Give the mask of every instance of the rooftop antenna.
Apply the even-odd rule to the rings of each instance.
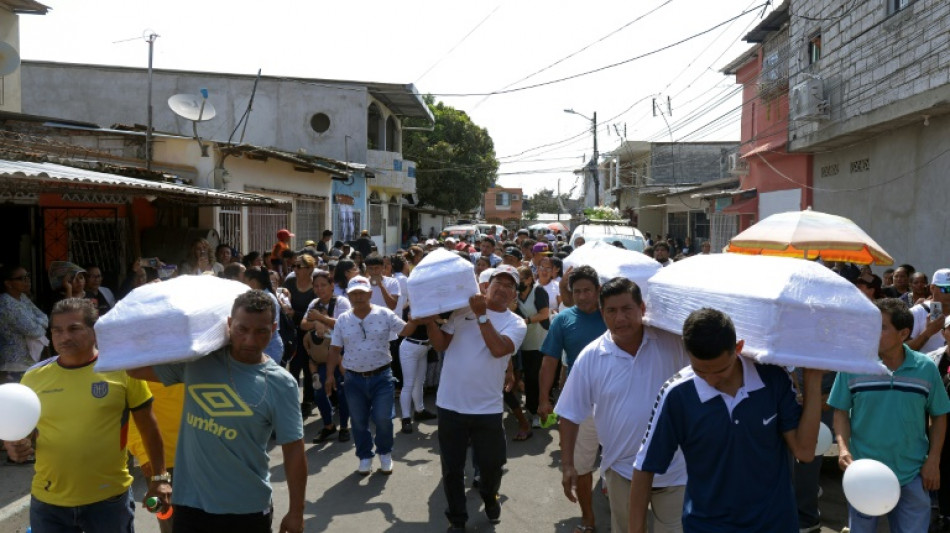
[[[197,123],[207,121],[213,119],[216,115],[215,107],[208,100],[209,93],[207,89],[201,88],[200,95],[188,94],[178,94],[174,95],[168,99],[168,105],[172,112],[181,117],[192,122],[194,138],[198,143],[201,149],[201,157],[209,157],[208,151],[208,147],[202,143],[197,130]]]
[[[154,30],[147,28],[143,32],[141,37],[113,41],[113,44],[128,42],[142,38],[147,42],[149,47],[147,77],[148,77],[147,114],[147,122],[145,151],[146,169],[151,171],[152,155],[153,112],[152,99],[153,63],[154,42],[159,36]]]

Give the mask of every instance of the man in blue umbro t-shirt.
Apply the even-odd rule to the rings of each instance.
[[[720,311],[706,308],[691,313],[684,324],[683,338],[691,364],[668,381],[660,391],[652,418],[635,461],[630,497],[630,533],[641,533],[654,475],[666,472],[677,449],[681,449],[686,462],[687,476],[682,524],[684,532],[797,533],[798,527],[797,512],[790,472],[789,450],[801,462],[814,460],[821,407],[821,371],[804,370],[804,406],[799,405],[789,377],[784,369],[774,366],[760,365],[738,354],[744,341],[736,341],[735,329],[730,318]]]

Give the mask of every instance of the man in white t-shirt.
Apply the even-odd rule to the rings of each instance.
[[[508,361],[522,343],[527,331],[524,321],[510,310],[509,306],[516,296],[520,279],[515,268],[500,264],[490,278],[487,294],[478,294],[469,298],[470,307],[456,311],[440,329],[433,316],[425,321],[431,344],[436,350],[445,351],[437,398],[439,439],[444,489],[448,503],[446,514],[450,522],[450,530],[464,531],[468,517],[464,481],[464,471],[467,447],[471,444],[480,470],[480,491],[487,515],[492,524],[499,523],[501,509],[498,497],[503,466],[506,461],[506,439],[503,426],[503,392]]]
[[[365,258],[366,273],[371,285],[372,291],[370,301],[371,304],[390,309],[397,312],[397,317],[401,310],[397,310],[397,306],[401,292],[399,283],[395,278],[382,275],[384,264],[383,257],[377,253],[372,253]]]
[[[614,278],[600,288],[600,309],[608,330],[581,351],[572,367],[555,409],[560,418],[562,479],[565,494],[571,500],[577,483],[577,473],[573,464],[574,450],[580,424],[592,414],[602,449],[601,469],[605,470],[611,514],[611,531],[627,532],[629,522],[629,497],[634,461],[649,424],[655,401],[664,383],[689,363],[682,340],[676,335],[643,324],[642,317],[645,310],[640,288],[627,278]],[[652,531],[656,533],[680,532],[686,481],[686,466],[681,452],[677,451],[666,473],[655,477],[651,494]]]
[[[394,389],[389,341],[394,335],[408,335],[417,325],[409,326],[389,309],[370,303],[371,284],[367,278],[357,275],[347,283],[347,296],[353,308],[338,317],[333,331],[327,365],[327,374],[324,388],[328,397],[336,388],[335,370],[343,363],[345,384],[344,391],[351,419],[352,433],[359,462],[358,473],[368,475],[372,469],[374,437],[368,428],[371,419],[376,430],[375,440],[376,452],[380,458],[380,472],[391,475],[393,466],[391,454],[394,440],[392,419],[394,415]],[[345,358],[340,356],[345,347]]]
[[[945,268],[935,271],[930,288],[931,298],[919,304],[913,306],[910,310],[914,318],[914,323],[910,339],[906,344],[913,350],[928,353],[938,349],[945,344],[942,335],[938,334],[942,329],[945,319],[950,311],[950,269]],[[942,310],[935,319],[931,320],[934,303],[940,303]]]

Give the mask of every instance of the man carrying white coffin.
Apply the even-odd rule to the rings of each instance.
[[[517,286],[520,281],[517,271],[508,265],[499,265],[490,278],[487,294],[473,295],[469,301],[470,307],[454,312],[440,329],[433,316],[424,319],[432,346],[437,350],[445,352],[437,399],[439,439],[444,489],[448,503],[446,514],[450,522],[450,530],[464,531],[467,518],[464,473],[467,446],[471,443],[480,472],[479,489],[490,523],[499,523],[501,509],[498,497],[503,466],[506,461],[506,440],[503,424],[503,390],[509,360],[521,344],[528,330],[525,322],[508,308],[517,295]]]
[[[277,327],[274,321],[275,306],[271,297],[259,290],[251,290],[235,298],[228,321],[230,345],[191,362],[156,365],[127,371],[131,377],[160,382],[167,386],[184,383],[186,391],[176,457],[173,528],[176,533],[223,531],[271,532],[273,509],[267,445],[273,431],[282,450],[289,495],[289,508],[280,525],[279,532],[302,532],[307,466],[303,441],[303,428],[296,380],[263,352]]]
[[[573,501],[579,477],[572,461],[580,424],[592,414],[602,448],[601,468],[605,471],[611,511],[611,531],[627,532],[629,519],[629,496],[634,461],[648,426],[656,397],[664,383],[689,363],[679,336],[643,324],[642,319],[645,309],[640,288],[627,278],[613,278],[600,288],[599,303],[608,330],[582,350],[574,363],[555,409],[560,418],[562,482],[565,495]],[[650,499],[654,532],[680,532],[686,480],[686,468],[681,454],[677,453],[667,471],[653,480]]]

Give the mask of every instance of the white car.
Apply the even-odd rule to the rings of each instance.
[[[576,227],[570,238],[569,244],[576,248],[576,240],[581,236],[587,244],[597,239],[612,244],[619,241],[627,250],[642,252],[646,246],[646,242],[642,233],[634,227],[618,223],[595,221],[589,221]]]

